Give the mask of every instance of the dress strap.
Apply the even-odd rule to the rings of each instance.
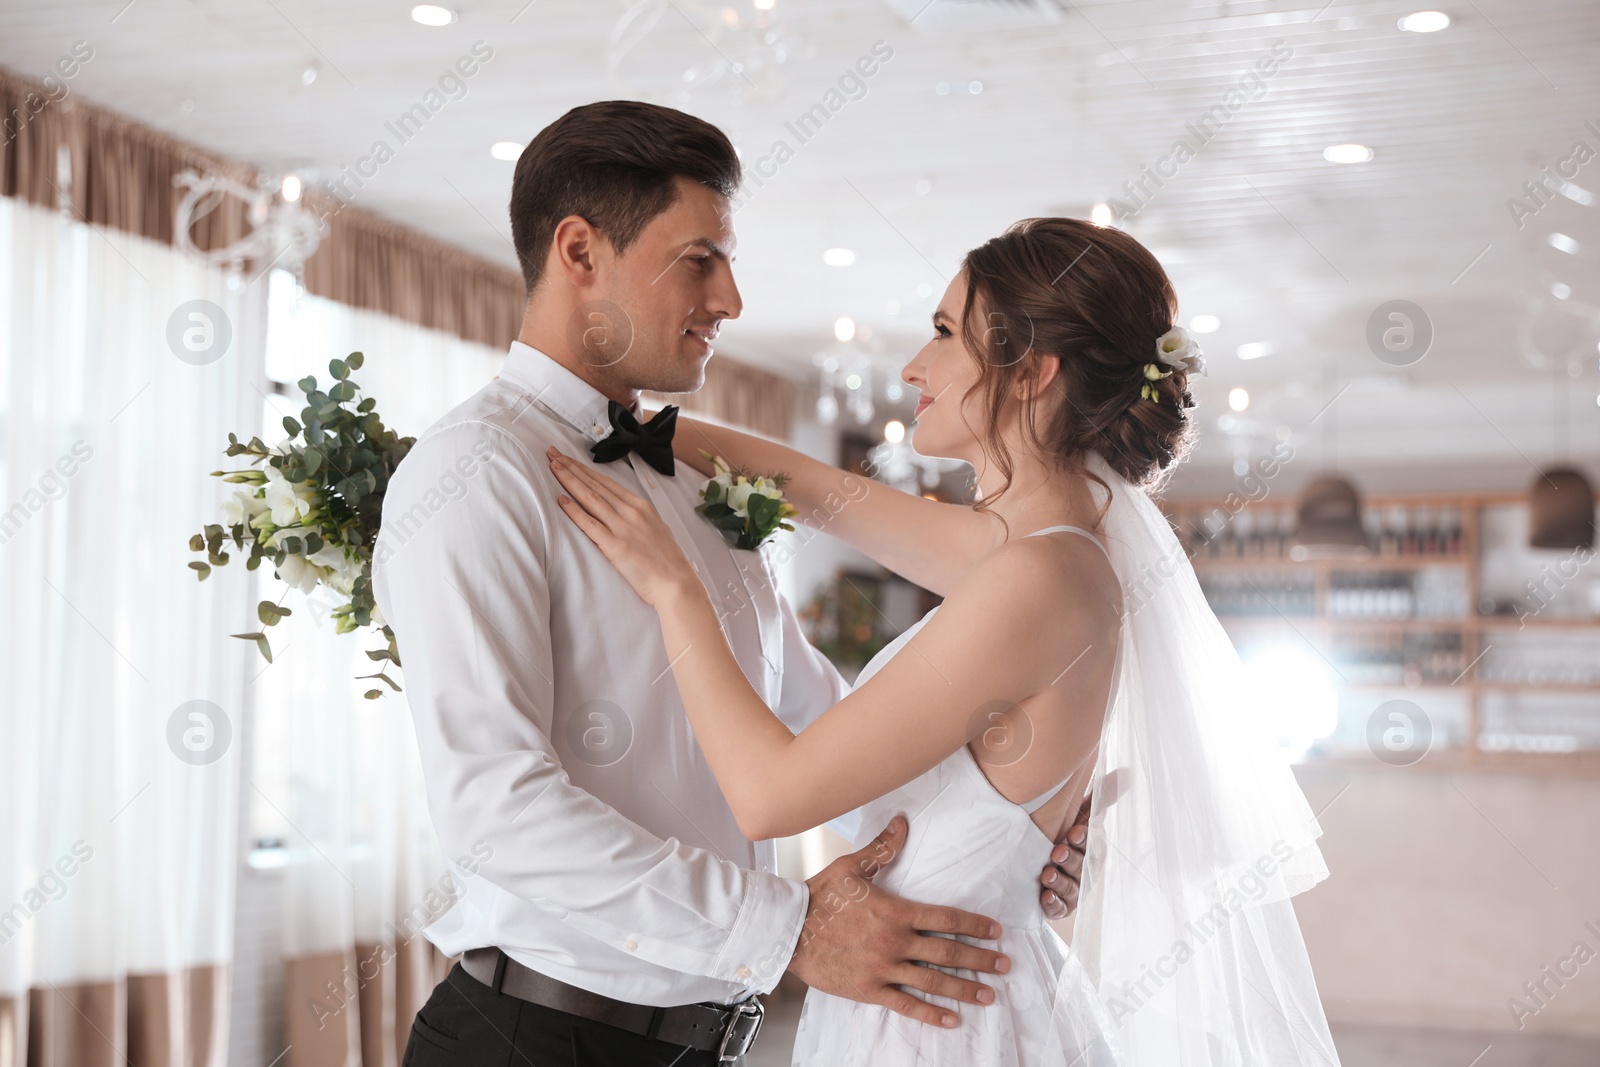
[[[1109,553],[1095,535],[1080,527],[1062,524],[1036,530],[1024,536],[1032,536],[1056,532],[1071,532],[1084,537],[1101,550],[1109,562]],[[1031,801],[1019,805],[1027,814],[1031,815],[1051,799],[1070,782],[1073,772],[1069,772],[1065,778]]]
[[[1026,813],[1031,815],[1059,793],[1071,780],[1072,774],[1069,772],[1068,776],[1031,801],[1017,805]]]
[[[1032,536],[1061,531],[1071,532],[1082,536],[1090,541],[1106,555],[1109,562],[1109,553],[1105,547],[1095,535],[1080,527],[1069,525],[1056,525],[1033,531],[1025,536]]]

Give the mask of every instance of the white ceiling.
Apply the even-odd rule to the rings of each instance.
[[[1598,196],[1588,208],[1558,196],[1518,230],[1506,201],[1581,140],[1600,154],[1600,10],[1582,0],[1445,0],[1455,25],[1439,34],[1400,33],[1396,19],[1421,5],[1353,0],[1306,4],[1261,2],[944,0],[911,24],[923,0],[781,0],[764,16],[747,0],[634,4],[571,0],[466,0],[455,25],[433,30],[412,23],[406,0],[122,0],[0,4],[0,63],[37,77],[81,38],[96,52],[70,84],[82,96],[241,160],[332,175],[393,135],[386,127],[479,40],[495,55],[359,193],[356,202],[509,265],[514,263],[504,211],[513,166],[488,157],[491,141],[525,140],[572,105],[626,95],[678,105],[724,126],[750,166],[782,138],[798,150],[738,213],[744,318],[724,330],[724,352],[806,378],[838,315],[854,316],[890,371],[923,340],[926,318],[963,251],[1027,214],[1084,213],[1152,165],[1279,40],[1293,55],[1127,226],[1169,266],[1187,316],[1214,313],[1224,325],[1205,340],[1213,372],[1201,387],[1206,439],[1183,488],[1220,486],[1237,454],[1261,450],[1285,426],[1305,461],[1285,483],[1296,484],[1331,452],[1375,487],[1522,487],[1552,454],[1558,397],[1565,401],[1573,454],[1600,468],[1596,308],[1600,308],[1600,158],[1572,179]],[[1400,369],[1377,360],[1364,339],[1369,314],[1388,299],[1411,299],[1429,314],[1437,336],[1422,362]],[[804,146],[787,127],[880,40],[894,54]],[[1536,367],[1517,338],[1531,300],[1548,305],[1531,327],[1564,366]],[[1347,167],[1323,161],[1324,146],[1353,141],[1374,147],[1375,161]],[[997,12],[1053,9],[1038,25],[1003,29]],[[1227,389],[1244,386],[1254,398],[1244,418],[1225,419]],[[820,253],[836,245],[858,252],[853,267],[825,267]],[[1242,362],[1233,350],[1245,341],[1269,341],[1275,354]],[[1557,228],[1581,242],[1575,257],[1543,243]],[[1548,294],[1556,280],[1572,290],[1564,303]]]

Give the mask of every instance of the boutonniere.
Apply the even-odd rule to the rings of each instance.
[[[788,477],[782,473],[765,476],[755,476],[746,471],[730,467],[723,458],[703,450],[701,454],[713,463],[716,473],[701,490],[701,502],[695,510],[713,524],[736,549],[756,549],[779,529],[793,531],[794,527],[783,520],[796,516],[799,510],[784,499],[782,492]]]

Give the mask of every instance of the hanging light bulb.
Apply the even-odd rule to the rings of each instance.
[[[1534,548],[1571,550],[1592,548],[1594,544],[1595,493],[1592,485],[1583,472],[1571,467],[1555,467],[1542,471],[1530,490],[1529,546]]]
[[[1329,475],[1313,480],[1303,494],[1298,507],[1296,534],[1289,554],[1293,560],[1365,558],[1370,551],[1361,517],[1362,511],[1359,493],[1351,482],[1341,477]]]

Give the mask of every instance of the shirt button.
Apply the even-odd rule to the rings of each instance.
[[[740,966],[735,973],[737,978],[741,980],[748,980],[753,975],[751,969],[747,966]]]
[[[624,948],[629,951],[635,951],[638,947],[638,942],[630,938],[623,943]]]
[[[647,486],[652,489],[658,488],[658,484],[655,478],[647,475],[646,480]]]

